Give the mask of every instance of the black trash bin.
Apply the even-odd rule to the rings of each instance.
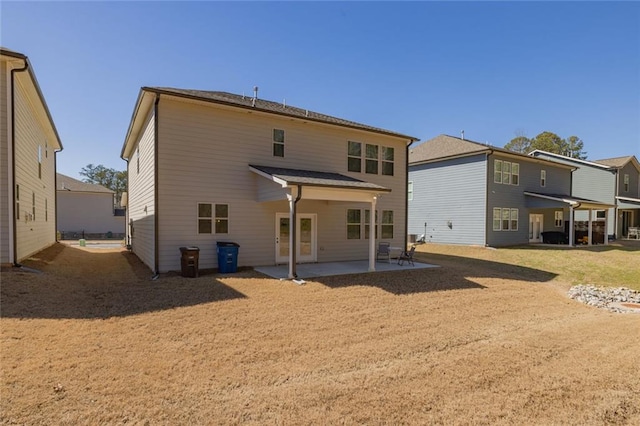
[[[232,242],[217,242],[218,270],[221,273],[233,273],[237,272],[237,260],[238,256],[239,244]]]
[[[199,247],[180,247],[181,257],[181,272],[183,277],[198,277],[199,273]]]

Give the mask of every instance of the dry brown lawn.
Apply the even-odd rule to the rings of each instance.
[[[24,263],[42,273],[3,270],[1,296],[1,423],[38,425],[115,424],[418,424],[640,424],[640,315],[611,313],[584,305],[565,297],[572,280],[542,265],[534,268],[500,260],[500,252],[478,248],[419,247],[418,258],[439,264],[440,268],[320,278],[302,286],[265,277],[251,270],[227,275],[207,274],[193,280],[170,274],[152,282],[150,271],[127,251],[72,248],[58,244]],[[624,252],[637,262],[640,250]]]

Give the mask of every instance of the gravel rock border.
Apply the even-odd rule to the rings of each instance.
[[[640,292],[623,287],[615,288],[598,287],[591,285],[577,285],[570,288],[568,292],[569,297],[573,299],[591,306],[608,310],[612,312],[621,313],[640,313],[640,309],[622,306],[623,303],[629,303],[640,304]]]

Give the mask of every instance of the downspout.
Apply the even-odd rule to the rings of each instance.
[[[159,110],[158,106],[160,98],[160,94],[156,94],[154,105],[154,182],[154,275],[152,279],[157,279],[159,275],[159,221],[158,217],[159,211],[159,203],[158,199],[159,189],[158,169],[159,159],[158,150],[159,142],[158,144],[159,126],[159,116],[158,114]]]
[[[290,271],[291,279],[297,279],[297,255],[296,257],[297,249],[296,243],[297,231],[297,221],[296,217],[297,209],[297,204],[300,200],[302,195],[302,185],[297,185],[297,193],[296,197],[293,202],[292,207],[292,216],[290,225],[291,227],[292,242],[290,246],[292,260],[292,264],[290,266]]]
[[[488,247],[489,233],[489,224],[488,220],[489,214],[489,186],[491,181],[489,178],[490,169],[491,169],[489,162],[489,157],[493,154],[494,150],[489,150],[486,154],[486,162],[485,160],[486,168],[486,172],[485,183],[486,187],[485,192],[485,207],[484,205],[485,222],[484,226],[485,230],[485,246]],[[493,229],[493,210],[491,210],[491,216],[492,220],[491,225],[491,229]]]
[[[614,173],[615,173],[615,180],[614,197],[613,201],[615,206],[613,209],[614,217],[614,239],[618,239],[618,229],[619,221],[618,214],[619,216],[618,209],[618,200],[616,197],[618,193],[619,187],[619,169],[616,169]],[[620,239],[622,236],[622,230],[621,228]]]
[[[405,203],[405,218],[404,241],[404,249],[402,250],[407,250],[408,242],[408,226],[409,216],[408,207],[409,209],[408,202],[408,192],[409,170],[409,149],[411,145],[415,142],[411,139],[409,143],[406,147],[405,164],[405,192],[404,190],[405,196],[404,195]]]
[[[11,152],[11,181],[12,183],[10,191],[12,203],[13,221],[12,219],[13,241],[13,258],[12,262],[14,266],[18,267],[22,266],[17,261],[17,231],[15,190],[16,184],[16,180],[15,151],[16,147],[15,108],[15,79],[14,74],[17,72],[25,72],[28,68],[28,63],[25,59],[23,68],[16,68],[11,70]]]

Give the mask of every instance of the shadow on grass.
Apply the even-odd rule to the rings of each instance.
[[[150,270],[133,254],[126,251],[92,252],[57,244],[23,262],[25,269],[17,268],[2,274],[0,318],[66,318],[95,319],[127,316],[150,312],[243,298],[247,297],[210,275],[192,279],[174,276],[152,281]],[[32,268],[42,273],[28,272]]]
[[[416,252],[415,257],[416,261],[438,265],[441,267],[423,269],[382,272],[352,275],[347,280],[342,276],[319,277],[310,279],[332,288],[339,288],[353,286],[369,286],[376,287],[396,295],[403,295],[426,292],[471,289],[482,289],[486,287],[475,282],[471,278],[487,278],[510,279],[528,282],[546,282],[555,278],[557,274],[526,267],[472,258]]]

